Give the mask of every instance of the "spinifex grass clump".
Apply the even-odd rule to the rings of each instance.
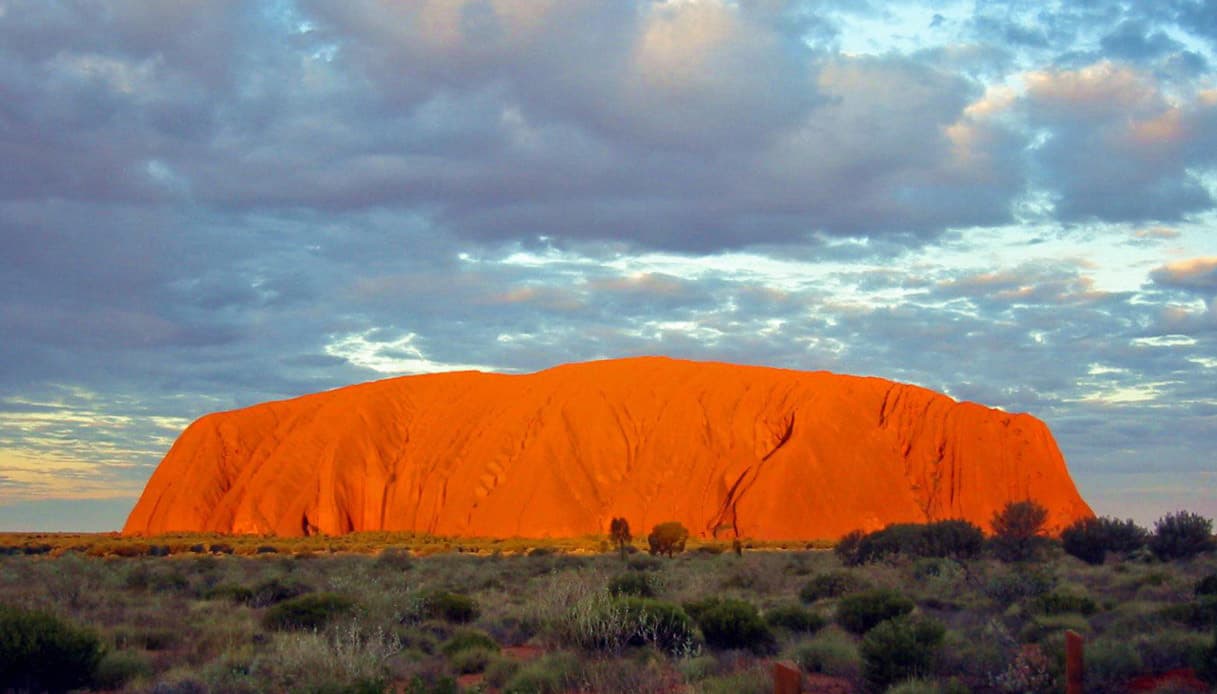
[[[265,627],[275,631],[298,630],[316,630],[322,628],[338,615],[349,612],[354,606],[354,602],[348,597],[332,593],[311,593],[286,600],[269,608],[263,620]]]

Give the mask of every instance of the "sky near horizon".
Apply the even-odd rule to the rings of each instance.
[[[188,422],[206,413],[394,375],[457,369],[527,372],[570,361],[649,354],[881,376],[1043,419],[1054,432],[1081,492],[1099,514],[1151,521],[1179,508],[1217,518],[1217,3],[1196,0],[1039,2],[484,0],[0,1],[0,530],[117,530],[156,464]]]

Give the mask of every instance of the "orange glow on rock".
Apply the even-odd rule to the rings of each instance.
[[[1034,499],[1049,510],[1049,525],[1056,530],[1092,512],[1079,495],[1048,428],[1036,418],[959,402],[925,389],[873,378],[647,357],[564,365],[527,376],[465,372],[399,377],[202,417],[185,430],[156,470],[124,527],[125,535],[204,531],[286,535],[380,530],[425,532],[444,535],[554,537],[607,533],[612,517],[624,517],[639,531],[675,519],[701,537],[776,539],[832,539],[855,529],[874,530],[889,523],[964,518],[987,528],[992,514],[1010,500]]]

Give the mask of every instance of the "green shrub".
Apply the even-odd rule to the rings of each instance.
[[[440,650],[444,655],[451,656],[461,651],[476,648],[498,653],[499,645],[490,635],[482,631],[474,629],[463,629],[458,631],[441,646]]]
[[[861,589],[866,586],[849,571],[832,571],[816,575],[800,590],[799,597],[803,602],[812,603],[820,599],[835,598]]]
[[[1032,500],[1010,502],[994,515],[991,521],[993,535],[989,542],[993,554],[999,559],[1006,562],[1021,562],[1036,559],[1042,554],[1049,542],[1045,536],[1045,525],[1047,521],[1048,513],[1046,508]]]
[[[799,605],[793,604],[775,606],[766,611],[764,617],[766,623],[775,628],[781,628],[794,632],[813,633],[824,627],[827,623],[827,619],[818,613],[813,612]]]
[[[410,569],[413,565],[414,561],[409,551],[402,548],[387,547],[381,551],[377,557],[376,564],[383,569],[395,571],[405,571]]]
[[[857,530],[841,538],[836,547],[836,554],[846,566],[854,566],[868,562],[880,561],[892,556],[901,555],[917,558],[935,557],[940,558],[969,559],[979,556],[984,546],[984,534],[980,528],[965,520],[945,520],[924,524],[903,523],[889,525],[881,530],[866,534]]]
[[[1164,516],[1156,522],[1154,532],[1149,541],[1149,548],[1158,559],[1165,561],[1188,558],[1204,552],[1213,551],[1215,545],[1212,533],[1212,522],[1205,517],[1184,511]]]
[[[263,618],[263,624],[267,629],[280,631],[295,630],[315,630],[323,628],[330,620],[339,615],[350,611],[354,605],[352,599],[333,593],[309,593],[280,602],[269,608]]]
[[[939,622],[926,618],[906,616],[884,621],[868,631],[862,640],[859,650],[863,661],[863,674],[869,685],[880,690],[906,679],[931,675],[938,649],[945,635],[945,628]]]
[[[1212,631],[1212,639],[1211,644],[1200,660],[1196,668],[1198,674],[1203,680],[1211,685],[1217,684],[1217,625]]]
[[[709,677],[700,681],[697,691],[703,694],[767,694],[773,691],[773,675],[766,669],[758,666],[720,675]]]
[[[737,599],[710,598],[699,602],[686,604],[685,610],[699,626],[707,644],[717,649],[747,649],[759,654],[773,653],[776,648],[776,639],[753,605]]]
[[[0,690],[64,691],[90,685],[102,655],[101,641],[92,631],[80,628],[49,614],[0,605]]]
[[[500,656],[492,656],[483,670],[484,680],[488,686],[497,689],[502,689],[521,667],[521,663],[516,659]]]
[[[684,551],[689,534],[688,530],[679,522],[671,521],[656,525],[647,537],[650,554],[655,555],[663,554],[671,557],[676,553]]]
[[[93,684],[96,688],[104,690],[120,690],[127,684],[137,679],[150,677],[153,672],[152,666],[147,657],[138,651],[120,650],[106,653],[97,664],[93,679]]]
[[[912,576],[920,581],[935,579],[949,579],[957,577],[962,573],[961,564],[954,560],[943,558],[931,558],[918,559],[912,566]]]
[[[628,562],[629,569],[636,571],[657,571],[661,569],[663,565],[662,561],[653,556],[645,555],[631,556]]]
[[[1085,672],[1087,689],[1097,691],[1122,691],[1130,679],[1144,672],[1144,664],[1138,651],[1134,644],[1126,640],[1118,640],[1099,638],[1087,643],[1085,651]]]
[[[450,664],[454,671],[460,674],[482,673],[489,664],[497,651],[478,647],[457,651],[449,657]]]
[[[559,694],[578,685],[579,660],[571,654],[558,652],[550,654],[520,667],[503,686],[503,694]]]
[[[1097,610],[1098,606],[1093,599],[1087,596],[1064,592],[1054,592],[1039,596],[1036,600],[1035,605],[1038,610],[1044,614],[1053,615],[1067,613],[1075,613],[1087,616],[1094,614]]]
[[[1115,552],[1127,555],[1145,546],[1149,533],[1130,519],[1122,521],[1111,517],[1078,519],[1061,533],[1062,548],[1068,553],[1092,565],[1098,565],[1103,563],[1108,552]]]
[[[627,623],[632,632],[629,642],[635,645],[651,644],[668,653],[681,654],[689,652],[696,642],[692,621],[684,609],[672,603],[648,598],[624,597],[612,600],[624,609]]]
[[[911,599],[897,592],[885,589],[877,589],[846,596],[838,604],[836,616],[837,623],[848,631],[859,635],[864,634],[882,622],[904,615],[912,611],[915,605]]]
[[[224,543],[214,543],[209,546],[208,550],[213,554],[223,554],[230,555],[234,553],[234,549],[231,545]]]
[[[216,585],[204,591],[202,595],[203,599],[208,600],[229,600],[235,603],[249,604],[254,598],[254,594],[253,590],[247,587],[234,584],[225,583]]]
[[[822,632],[813,640],[802,642],[795,647],[792,657],[796,664],[806,672],[823,674],[831,676],[851,679],[857,677],[861,671],[861,659],[856,645],[846,634],[834,629]]]
[[[1056,578],[1045,570],[1023,567],[1019,567],[1008,573],[999,573],[990,578],[984,588],[984,594],[1002,606],[1007,606],[1025,598],[1032,598],[1050,592],[1056,583]]]
[[[636,572],[630,572],[612,577],[608,584],[608,590],[611,595],[616,596],[654,597],[654,590],[650,576],[644,573]]]
[[[861,550],[862,540],[867,534],[860,530],[854,530],[841,537],[834,547],[834,553],[841,562],[846,566],[856,566],[861,564],[864,560]]]
[[[1202,629],[1217,625],[1217,596],[1202,596],[1191,602],[1175,604],[1162,608],[1160,614],[1167,619],[1185,624],[1194,629]]]
[[[1135,638],[1132,643],[1140,656],[1146,672],[1160,673],[1183,668],[1199,668],[1206,654],[1210,641],[1206,635],[1189,630],[1166,628],[1161,628]]]
[[[1217,596],[1217,573],[1213,573],[1203,578],[1196,583],[1194,589],[1194,595],[1198,597],[1203,596]]]
[[[1041,643],[1068,630],[1074,631],[1084,636],[1088,636],[1092,631],[1088,620],[1082,615],[1070,612],[1056,615],[1037,615],[1025,623],[1018,633],[1020,642],[1027,643]]]
[[[247,598],[243,601],[250,606],[256,608],[266,607],[312,592],[311,587],[294,580],[286,580],[278,577],[274,577],[263,581],[251,589]]]
[[[924,525],[921,556],[927,557],[950,558],[962,560],[978,557],[983,549],[985,540],[983,532],[979,527],[965,520],[943,520]]]
[[[455,623],[466,623],[471,622],[479,616],[480,611],[475,600],[467,595],[442,590],[431,592],[424,597],[423,610],[425,616],[435,619],[440,619]]]

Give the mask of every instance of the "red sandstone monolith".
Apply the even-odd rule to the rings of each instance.
[[[528,375],[459,372],[393,378],[202,417],[185,430],[157,468],[125,525],[124,533],[210,532],[291,535],[383,530],[450,535],[556,537],[607,533],[612,517],[624,517],[636,529],[676,520],[700,537],[776,539],[836,538],[854,529],[876,530],[890,523],[962,518],[986,528],[994,513],[1011,500],[1033,499],[1048,508],[1052,530],[1093,514],[1076,490],[1049,429],[1036,418],[961,402],[919,387],[873,378],[650,357],[571,364]]]

